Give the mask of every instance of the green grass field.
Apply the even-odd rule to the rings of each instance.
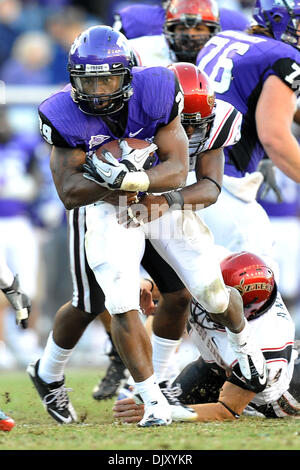
[[[273,420],[245,417],[233,422],[200,424],[178,423],[162,428],[140,429],[133,425],[123,425],[115,422],[111,411],[114,400],[96,402],[91,395],[91,391],[98,379],[100,371],[89,370],[68,369],[66,385],[72,388],[71,399],[80,420],[80,424],[66,425],[56,424],[45,411],[36,393],[26,372],[2,372],[0,386],[0,407],[14,418],[16,425],[11,432],[0,432],[0,450],[14,451],[19,450],[160,450],[164,451],[179,450],[300,450],[300,432],[298,420]]]

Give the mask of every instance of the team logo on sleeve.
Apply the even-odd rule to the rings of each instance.
[[[101,144],[106,140],[110,138],[110,136],[102,135],[97,135],[95,136],[91,136],[89,143],[89,149],[93,149],[92,148]]]

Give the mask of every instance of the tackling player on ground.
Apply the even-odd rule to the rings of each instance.
[[[266,359],[268,371],[268,381],[265,390],[257,394],[247,390],[237,365],[235,356],[229,344],[224,330],[220,324],[213,322],[202,307],[196,302],[192,302],[189,323],[190,334],[200,353],[199,358],[184,369],[174,381],[168,392],[196,410],[198,422],[231,420],[238,419],[242,413],[265,417],[299,417],[300,413],[299,363],[294,364],[298,353],[293,349],[295,329],[294,324],[277,289],[273,273],[263,260],[255,255],[247,252],[237,253],[227,256],[227,250],[221,249],[222,259],[225,251],[226,256],[221,262],[223,277],[227,285],[238,287],[243,300],[245,317],[248,319],[250,328],[257,337]],[[114,415],[123,422],[132,423],[139,420],[143,411],[143,406],[135,403],[132,397],[115,402]]]

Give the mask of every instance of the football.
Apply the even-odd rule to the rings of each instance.
[[[120,159],[122,155],[121,149],[119,145],[119,139],[118,139],[105,143],[95,151],[98,158],[104,161],[105,161],[104,157],[102,153],[104,149],[110,152],[115,158]],[[126,140],[129,146],[134,149],[140,149],[148,147],[151,144],[147,141],[134,138],[126,138],[123,140]]]

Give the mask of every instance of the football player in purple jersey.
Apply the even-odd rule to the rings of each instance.
[[[228,31],[220,32],[208,42],[200,52],[197,59],[197,65],[211,77],[218,98],[231,103],[243,114],[243,121],[240,140],[236,146],[225,148],[225,164],[222,194],[214,208],[209,208],[203,212],[204,220],[212,231],[217,244],[222,244],[233,251],[244,249],[256,252],[261,256],[273,257],[272,243],[273,237],[271,225],[266,213],[256,201],[257,191],[263,179],[257,170],[259,162],[267,155],[279,169],[297,183],[300,183],[300,146],[291,131],[300,79],[300,57],[298,31],[300,15],[300,7],[296,2],[290,1],[257,0],[254,12],[254,19],[257,23],[244,33]],[[218,229],[221,223],[223,228],[222,235]],[[272,270],[277,271],[275,264]]]
[[[53,145],[51,157],[51,169],[58,194],[69,212],[71,265],[74,284],[73,304],[69,303],[59,310],[53,333],[46,347],[54,352],[51,365],[45,358],[30,368],[30,373],[42,398],[59,390],[62,397],[66,394],[60,370],[56,367],[58,354],[66,359],[87,325],[94,317],[90,313],[98,314],[105,310],[103,293],[87,263],[84,244],[86,219],[84,206],[104,200],[119,204],[119,196],[124,196],[126,205],[136,197],[136,192],[132,192],[132,184],[144,190],[153,185],[154,190],[165,188],[171,190],[183,185],[188,169],[188,150],[187,139],[178,116],[182,100],[182,94],[172,72],[165,69],[133,70],[133,55],[125,37],[109,27],[101,26],[88,29],[77,38],[70,50],[69,61],[70,85],[41,104],[39,111],[41,122],[41,132],[47,142]],[[114,339],[120,350],[123,341],[126,354],[122,350],[122,358],[138,383],[150,378],[145,386],[146,402],[156,402],[162,416],[154,417],[155,424],[168,424],[170,420],[167,403],[153,377],[151,357],[151,345],[139,318],[138,303],[139,283],[136,291],[127,304],[112,321]],[[120,182],[119,190],[111,191],[107,185],[103,188],[87,174],[83,177],[83,167],[87,153],[91,155],[104,142],[134,135],[141,139],[155,139],[160,149],[159,154],[162,161],[159,172],[154,168],[147,171],[129,172],[123,162],[119,168],[111,167],[108,172],[111,176],[112,188],[116,189]],[[57,399],[47,408],[52,417],[58,421],[67,423],[76,420],[76,415],[70,402]],[[106,301],[111,295],[118,303],[107,310],[119,311],[118,296],[123,294],[111,281],[110,286],[116,292],[106,296]],[[95,250],[109,255],[113,266],[114,252],[103,247],[100,243]],[[143,149],[144,160],[140,158],[137,170],[142,169],[148,156]],[[135,283],[135,279],[128,273],[127,282]],[[122,247],[125,242],[121,237],[116,246]],[[152,143],[149,148],[149,154],[157,147]],[[134,330],[134,335],[126,335],[127,330]],[[73,317],[80,319],[74,327]],[[139,152],[135,151],[130,158],[134,159]],[[132,308],[133,303],[137,303],[137,309]],[[72,325],[67,336],[68,325]],[[114,208],[111,204],[105,203],[110,208]],[[39,380],[39,373],[44,380]],[[139,181],[131,181],[137,177]],[[130,315],[124,313],[131,310]]]
[[[191,35],[191,41],[196,41],[197,52],[209,38],[220,29],[245,30],[249,22],[241,13],[220,8],[220,19],[218,13],[218,8],[215,2],[204,0],[196,0],[192,2],[185,0],[174,0],[170,2],[163,2],[164,6],[134,4],[125,7],[116,14],[114,28],[124,33],[143,65],[169,65],[177,58],[172,46],[175,38],[179,38],[178,44],[180,57],[180,44],[185,43]],[[93,389],[93,398],[100,400],[110,397],[115,394],[121,382],[125,380],[124,367],[112,342],[112,349],[109,355],[110,361],[106,374]],[[218,118],[216,122],[217,126],[214,132],[221,137],[216,142],[222,147],[222,137],[229,135],[231,130],[229,122],[233,117],[234,111],[222,109],[222,103],[218,104],[216,114]],[[177,348],[175,344],[162,344],[162,339],[159,333],[158,337],[154,336],[153,353],[154,363],[160,356],[159,350],[164,350],[160,370],[163,375],[162,363],[166,363],[167,353],[168,348],[172,349]],[[171,332],[172,328],[168,321],[164,328],[164,336],[166,331]],[[197,146],[192,150],[193,145],[190,141],[190,153],[197,154]],[[187,59],[195,60],[195,53],[190,56],[183,55]],[[105,327],[110,337],[110,332],[107,328],[109,322],[105,322]],[[223,118],[227,113],[227,118],[223,121],[224,126],[220,126]],[[163,310],[156,318],[163,318]],[[166,42],[166,36],[173,38]],[[199,139],[195,132],[193,139]],[[194,31],[198,34],[195,40]],[[190,156],[190,172],[192,166]],[[186,318],[183,314],[180,318]],[[183,42],[180,38],[185,38]],[[177,289],[176,284],[173,289]],[[177,32],[175,36],[175,27]],[[159,376],[162,375],[156,371]],[[170,311],[174,310],[173,306]]]
[[[28,366],[28,372],[50,415],[60,423],[76,422],[76,414],[68,398],[64,384],[63,369],[77,341],[94,314],[103,311],[103,291],[105,295],[105,305],[112,317],[111,327],[113,339],[121,357],[135,380],[135,385],[145,404],[145,414],[139,426],[166,425],[172,421],[172,409],[155,380],[153,373],[150,341],[139,318],[139,266],[144,252],[145,235],[160,248],[161,253],[179,274],[197,299],[206,305],[207,310],[223,318],[231,339],[235,344],[241,368],[249,387],[264,388],[266,383],[266,367],[262,354],[248,334],[238,293],[225,287],[215,255],[211,237],[193,211],[188,211],[183,223],[181,210],[171,210],[164,214],[164,228],[171,230],[171,236],[155,238],[157,220],[130,230],[120,225],[116,216],[121,194],[125,206],[134,201],[137,191],[168,192],[165,196],[168,207],[183,207],[183,195],[176,189],[185,183],[188,170],[188,140],[180,121],[183,97],[175,73],[165,68],[132,68],[132,55],[125,36],[104,25],[85,30],[75,41],[70,51],[69,59],[70,85],[53,95],[40,105],[41,131],[45,139],[52,145],[51,166],[53,177],[58,193],[69,212],[71,256],[74,278],[74,299],[58,311],[54,327],[41,360]],[[103,142],[134,135],[153,142],[147,149],[133,151],[121,140],[122,158],[119,162],[108,151],[104,152],[106,162],[98,160],[94,152]],[[195,417],[193,410],[181,407],[189,421]],[[156,147],[160,165],[154,166],[151,154]],[[222,158],[216,172],[218,178],[223,164]],[[90,288],[98,285],[98,289],[91,297]],[[190,230],[197,235],[190,244]],[[86,267],[87,261],[90,269],[87,274]],[[209,182],[218,188],[219,183]]]
[[[173,0],[163,7],[158,6],[134,4],[121,9],[115,16],[114,29],[120,30],[128,38],[140,61],[141,65],[168,65],[178,60],[195,62],[198,52],[209,38],[220,30],[245,30],[249,25],[249,21],[242,13],[222,8],[218,9],[216,2],[209,0]],[[148,40],[151,35],[151,41]]]

